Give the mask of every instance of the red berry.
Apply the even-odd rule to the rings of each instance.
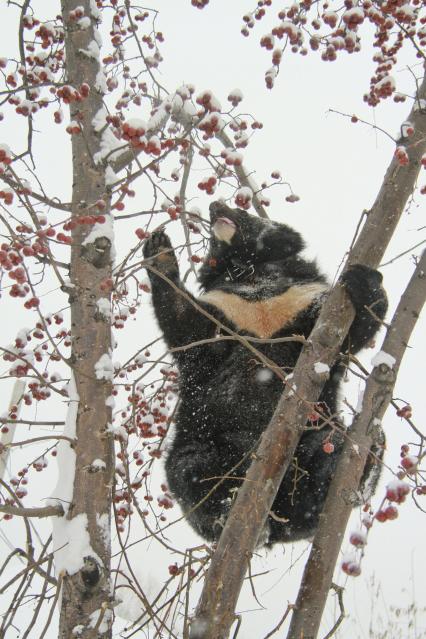
[[[351,533],[350,538],[350,543],[355,546],[357,547],[361,547],[365,546],[367,541],[367,537],[365,533],[362,531],[355,531]]]
[[[380,510],[376,513],[375,517],[377,520],[378,521],[382,523],[386,521],[387,521],[388,517],[386,511]]]
[[[295,194],[290,194],[285,198],[287,202],[292,203],[294,203],[300,200],[300,197]]]
[[[147,233],[144,229],[140,228],[137,228],[135,231],[136,236],[141,240],[143,240],[149,237],[149,233]]]
[[[168,570],[170,575],[175,576],[179,574],[180,573],[180,569],[177,565],[176,562],[175,564],[169,565]]]
[[[398,416],[403,418],[410,419],[412,416],[412,407],[408,404],[396,410],[397,417]]]
[[[405,455],[401,460],[401,466],[405,469],[407,473],[413,473],[416,471],[418,462],[418,457],[417,457],[413,455]]]
[[[389,520],[393,520],[397,518],[399,514],[397,509],[395,506],[389,505],[385,510],[384,512],[386,513],[386,518]]]
[[[334,446],[332,442],[325,442],[323,445],[323,451],[328,454],[330,454],[334,452]]]
[[[404,482],[400,480],[394,480],[387,485],[386,490],[386,496],[389,501],[393,501],[397,503],[401,503],[405,501],[405,497],[410,491],[409,485]]]
[[[344,561],[341,566],[343,571],[350,576],[359,576],[361,573],[361,568],[359,564],[355,561]]]

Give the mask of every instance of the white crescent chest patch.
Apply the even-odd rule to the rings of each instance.
[[[210,304],[222,312],[235,326],[238,331],[246,331],[260,338],[269,338],[278,331],[293,321],[300,312],[311,304],[315,298],[328,289],[328,286],[320,283],[312,283],[293,286],[283,293],[274,297],[257,301],[251,301],[243,298],[236,294],[218,290],[213,290],[203,295],[198,299],[202,302]]]

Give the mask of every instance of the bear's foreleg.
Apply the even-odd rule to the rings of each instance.
[[[152,299],[156,317],[168,346],[172,348],[188,345],[194,342],[214,336],[216,328],[214,322],[199,311],[200,304],[185,288],[179,277],[179,268],[175,254],[168,236],[162,231],[156,231],[146,242],[144,248],[144,255],[150,280],[152,292]]]

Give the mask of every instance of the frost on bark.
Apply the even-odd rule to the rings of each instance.
[[[73,637],[73,629],[78,627],[79,637],[97,636],[111,637],[110,582],[110,542],[105,530],[110,530],[110,515],[113,457],[112,441],[107,431],[111,416],[110,404],[112,375],[108,374],[107,362],[111,362],[111,323],[98,313],[97,301],[108,296],[101,284],[111,278],[112,240],[112,221],[107,207],[105,223],[92,226],[77,224],[72,229],[72,242],[69,299],[71,307],[72,350],[71,361],[79,402],[76,420],[76,463],[72,502],[65,518],[69,520],[86,517],[90,551],[82,559],[80,568],[73,574],[67,574],[66,566],[62,575],[62,598],[59,635],[61,639]],[[71,102],[70,107],[71,120],[78,122],[82,130],[81,134],[72,136],[73,185],[72,190],[72,221],[91,212],[96,201],[103,198],[108,203],[104,164],[95,162],[94,158],[100,147],[100,138],[93,125],[93,119],[103,106],[103,100],[100,79],[102,72],[96,50],[96,24],[95,3],[88,0],[62,0],[62,13],[65,30],[65,42],[67,81],[73,88],[87,82],[92,91],[84,102]],[[90,17],[90,28],[81,29],[69,20],[69,12],[77,6],[84,6],[84,14]],[[101,361],[105,363],[101,366],[95,366]]]

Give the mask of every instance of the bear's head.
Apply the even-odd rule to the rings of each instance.
[[[284,260],[297,255],[304,247],[304,243],[300,234],[287,225],[254,216],[239,208],[232,209],[222,202],[217,201],[210,204],[211,233],[209,251],[199,272],[199,279],[202,286],[207,287],[211,282],[229,269],[238,265],[243,269],[250,269],[261,263],[268,263]]]

